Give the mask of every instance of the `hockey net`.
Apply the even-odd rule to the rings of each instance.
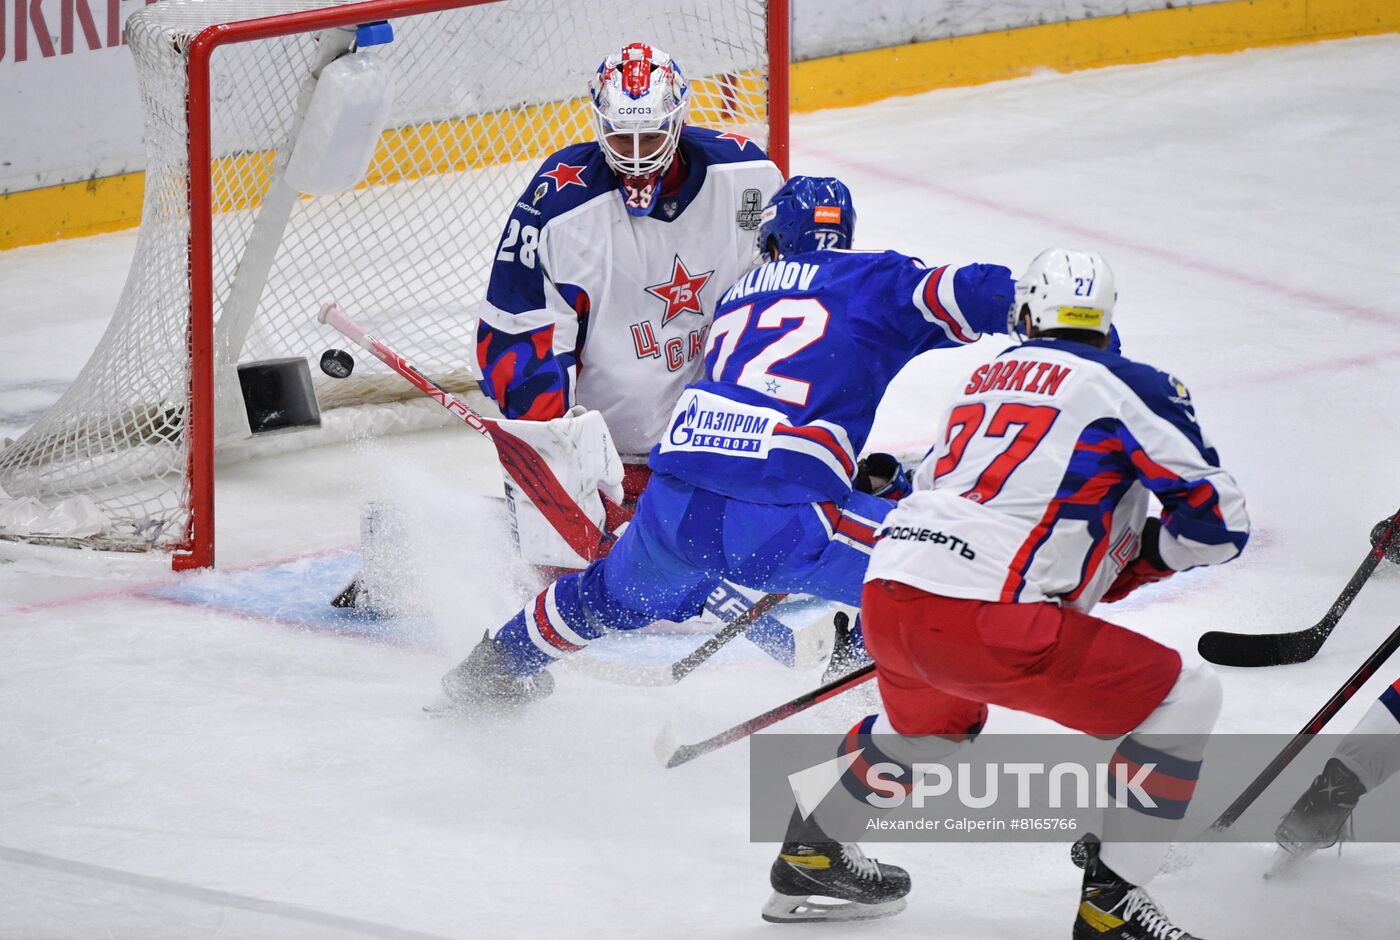
[[[234,372],[238,363],[299,356],[314,361],[335,340],[314,319],[321,302],[336,298],[440,384],[459,393],[475,390],[474,318],[506,214],[545,154],[593,135],[584,89],[605,53],[640,38],[672,53],[692,82],[692,123],[734,130],[768,145],[782,164],[786,146],[786,0],[428,0],[374,0],[350,5],[311,0],[163,0],[131,16],[126,37],[136,60],[147,156],[143,218],[129,275],[103,339],[71,387],[24,435],[0,452],[0,537],[102,549],[170,551],[178,568],[213,564],[213,457],[253,451]],[[279,184],[318,65],[353,41],[355,26],[387,19],[394,41],[371,48],[392,71],[395,101],[364,182],[340,195],[310,198]],[[322,441],[344,426],[361,435],[439,420],[399,377],[368,357],[359,357],[353,377],[338,382],[312,370],[324,428],[281,435]]]

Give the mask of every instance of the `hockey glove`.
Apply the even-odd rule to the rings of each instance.
[[[1008,333],[1007,313],[1015,297],[1015,284],[1009,268],[993,264],[971,264],[959,267],[953,275],[954,296],[969,325],[980,333]]]
[[[1400,529],[1392,533],[1383,550],[1384,557],[1393,563],[1400,564]],[[1391,518],[1386,518],[1377,523],[1371,531],[1370,538],[1373,548],[1377,545],[1386,537],[1388,528],[1391,522]]]
[[[1153,517],[1146,520],[1141,536],[1142,545],[1138,557],[1124,567],[1102,597],[1101,601],[1111,603],[1122,599],[1143,585],[1166,579],[1177,572],[1165,564],[1160,555],[1159,544],[1161,525],[1159,518]]]
[[[896,501],[912,493],[912,484],[907,474],[896,458],[887,453],[873,453],[859,461],[853,487],[857,491]]]

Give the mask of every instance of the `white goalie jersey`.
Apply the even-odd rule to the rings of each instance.
[[[722,293],[755,263],[755,234],[763,205],[782,184],[782,175],[757,144],[738,135],[689,126],[681,132],[678,154],[686,166],[686,179],[675,193],[662,192],[649,216],[629,214],[597,143],[577,144],[548,157],[511,214],[499,245],[485,302],[481,305],[476,350],[485,388],[507,417],[545,420],[560,416],[575,403],[602,412],[623,459],[641,460],[659,439],[682,388],[700,376],[704,349],[715,306]]]
[[[1172,377],[1112,352],[1077,343],[1038,339],[1010,349],[974,371],[946,415],[940,438],[916,471],[913,492],[885,519],[866,579],[889,579],[944,596],[1004,602],[1060,601],[1086,611],[1093,607],[1123,567],[1137,557],[1150,492],[1162,503],[1161,558],[1175,570],[1228,561],[1241,551],[1250,531],[1243,496],[1200,431],[1186,387]]]

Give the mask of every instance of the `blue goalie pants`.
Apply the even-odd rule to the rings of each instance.
[[[895,504],[882,498],[852,490],[842,501],[776,505],[733,499],[656,472],[642,494],[635,516],[608,556],[551,584],[497,633],[495,640],[513,674],[526,677],[611,630],[634,630],[660,620],[683,622],[699,614],[711,592],[724,580],[768,592],[810,594],[857,606],[877,527]]]

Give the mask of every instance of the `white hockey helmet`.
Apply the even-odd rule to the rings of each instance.
[[[644,43],[631,43],[605,58],[590,83],[592,108],[599,141],[608,164],[618,175],[627,178],[656,177],[669,166],[677,148],[680,132],[686,121],[689,104],[689,89],[678,65],[664,52]]]
[[[1086,250],[1054,248],[1043,251],[1032,261],[1016,284],[1015,299],[1009,312],[1010,332],[1019,336],[1023,314],[1029,314],[1029,327],[1041,332],[1060,329],[1084,330],[1109,335],[1116,298],[1116,285],[1111,268],[1098,252]]]

